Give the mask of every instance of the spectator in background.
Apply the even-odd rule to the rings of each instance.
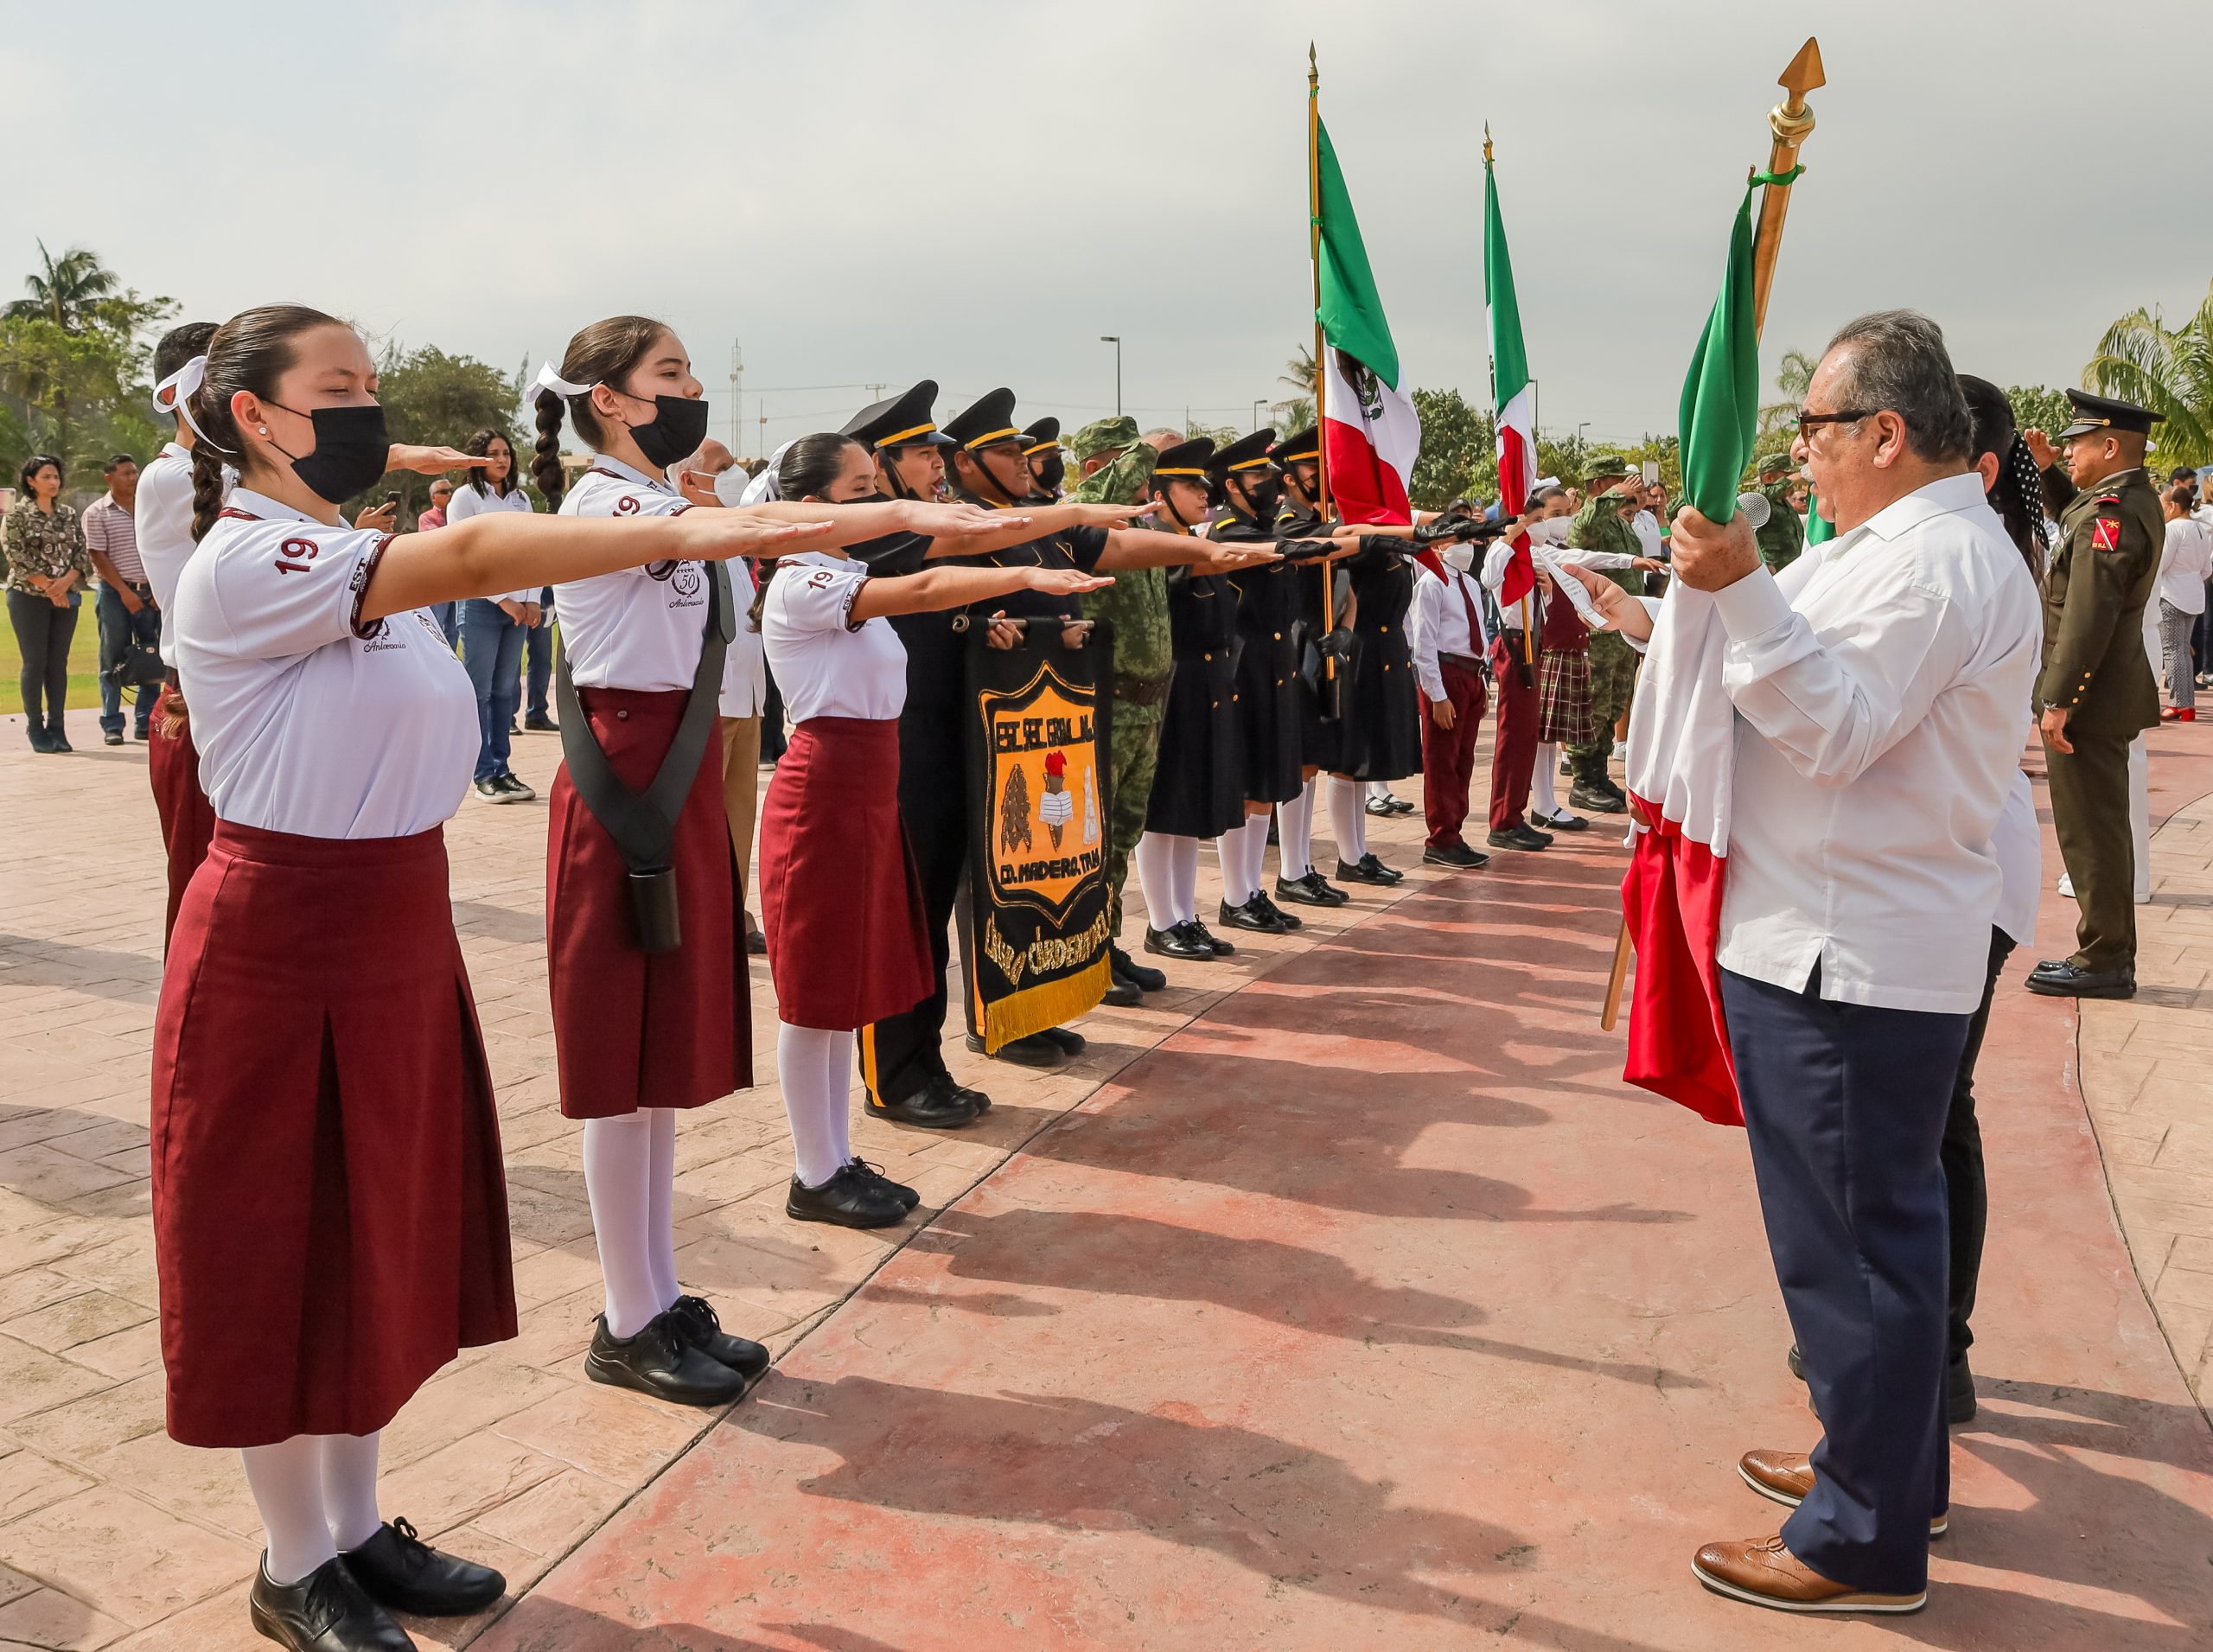
[[[2170,702],[2162,712],[2163,720],[2195,721],[2195,672],[2191,644],[2197,622],[2205,607],[2208,577],[2213,575],[2213,535],[2191,513],[2192,490],[2186,483],[2177,483],[2169,489],[2163,503],[2165,537],[2156,581],[2159,648],[2158,660]]]
[[[101,582],[95,601],[99,629],[101,708],[100,724],[105,745],[124,744],[124,718],[120,705],[124,673],[133,647],[158,649],[161,617],[137,548],[134,513],[139,466],[131,455],[116,453],[103,468],[108,491],[82,513],[81,528],[89,558]],[[147,741],[156,688],[143,684],[136,688],[135,735],[141,743]]]
[[[539,622],[526,631],[524,643],[526,686],[522,730],[533,732],[557,733],[559,724],[550,714],[548,701],[554,643],[555,609],[553,589],[548,585],[539,591]]]
[[[20,686],[32,749],[41,753],[67,753],[73,749],[66,737],[64,713],[70,647],[77,622],[82,583],[91,571],[77,512],[59,501],[64,475],[59,458],[35,454],[25,461],[18,475],[23,494],[4,520],[9,614],[22,660]]]
[[[417,532],[429,532],[445,526],[453,491],[452,483],[442,477],[433,482],[430,490],[431,506],[418,515]],[[462,604],[458,603],[432,603],[430,610],[450,647],[459,647]]]
[[[542,621],[541,587],[468,600],[458,605],[461,656],[475,689],[481,742],[473,782],[476,794],[488,802],[505,804],[534,800],[535,790],[513,775],[509,767],[513,720],[520,693],[520,667],[526,635]],[[441,526],[494,511],[531,512],[532,501],[519,476],[512,443],[506,434],[486,427],[475,431],[463,445],[466,452],[483,458],[457,491],[443,478],[432,484],[433,511],[423,513],[425,525],[436,513]]]

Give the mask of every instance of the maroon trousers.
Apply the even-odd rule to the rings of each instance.
[[[184,894],[207,850],[215,828],[215,816],[199,781],[198,759],[188,722],[182,718],[172,689],[165,684],[160,692],[149,728],[148,767],[166,853],[169,891],[164,929],[165,945],[174,931]]]
[[[1453,724],[1450,730],[1438,726],[1425,696],[1421,705],[1422,769],[1428,847],[1464,846],[1463,829],[1469,813],[1471,776],[1480,723],[1487,707],[1484,684],[1480,673],[1440,660],[1439,670],[1447,702],[1452,706]]]
[[[1489,820],[1492,831],[1508,831],[1522,824],[1534,774],[1540,713],[1540,694],[1534,680],[1525,686],[1521,674],[1524,661],[1521,633],[1503,629],[1490,648],[1493,675],[1497,692],[1497,712]]]

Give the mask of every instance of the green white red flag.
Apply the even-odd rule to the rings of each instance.
[[[1406,524],[1412,520],[1408,487],[1421,442],[1420,423],[1410,399],[1347,188],[1326,128],[1317,121],[1317,167],[1320,222],[1318,319],[1323,329],[1323,360],[1317,366],[1322,397],[1323,447],[1330,493],[1343,520],[1355,524]]]
[[[1502,515],[1517,516],[1524,508],[1536,476],[1533,386],[1528,369],[1509,253],[1502,226],[1492,161],[1485,155],[1484,277],[1495,404]],[[1502,605],[1516,604],[1535,584],[1535,571],[1526,531],[1513,539],[1513,558],[1503,577],[1500,594]]]

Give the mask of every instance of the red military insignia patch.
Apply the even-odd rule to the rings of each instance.
[[[2097,551],[2117,550],[2120,546],[2120,523],[2117,518],[2101,516],[2095,520],[2091,548]]]

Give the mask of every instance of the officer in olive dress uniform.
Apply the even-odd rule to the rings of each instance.
[[[2135,993],[2134,850],[2129,817],[2128,748],[2137,734],[2158,724],[2160,700],[2142,638],[2142,610],[2154,587],[2165,531],[2159,497],[2143,467],[2149,431],[2161,417],[2131,403],[2069,389],[2074,420],[2062,434],[2066,465],[2051,464],[2051,443],[2038,431],[2024,432],[2062,530],[2044,583],[2044,666],[2037,688],[2056,832],[2080,909],[2077,949],[2068,959],[2041,962],[2026,982],[2042,995],[2126,998]]]

